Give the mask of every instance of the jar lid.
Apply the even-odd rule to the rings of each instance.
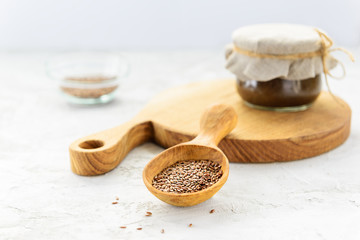
[[[282,78],[290,80],[300,80],[314,77],[323,72],[322,54],[323,42],[322,36],[323,32],[313,27],[301,25],[289,24],[260,24],[243,27],[236,30],[233,34],[233,44],[226,47],[226,53],[227,61],[226,68],[232,72],[241,80],[247,80],[268,81],[277,78]],[[327,70],[334,68],[337,62],[331,57],[326,57],[326,62]]]

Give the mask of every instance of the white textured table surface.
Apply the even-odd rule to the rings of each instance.
[[[224,68],[223,51],[200,51],[182,52],[168,52],[126,53],[132,65],[132,75],[124,82],[114,102],[103,106],[79,107],[68,105],[57,92],[57,85],[46,77],[44,70],[44,62],[49,53],[0,53],[0,239],[360,239],[360,63],[352,64],[345,60],[348,74],[344,81],[330,80],[333,91],[349,103],[353,110],[351,135],[343,145],[326,154],[309,159],[285,163],[261,164],[230,164],[230,174],[227,183],[212,199],[199,205],[188,208],[173,207],[162,202],[149,193],[142,181],[141,174],[146,162],[164,149],[149,143],[134,149],[116,169],[105,175],[94,177],[82,177],[71,173],[67,146],[75,139],[125,122],[137,113],[152,96],[167,88],[190,82],[232,76]],[[120,204],[111,205],[118,195]],[[150,218],[144,216],[147,211],[154,213]],[[209,214],[210,209],[215,209],[215,213]],[[142,227],[141,231],[135,228]]]

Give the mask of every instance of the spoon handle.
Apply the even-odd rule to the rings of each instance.
[[[197,144],[209,146],[217,146],[220,141],[229,133],[234,129],[237,123],[237,115],[233,107],[223,104],[215,104],[217,105],[212,105],[206,109],[201,118],[200,123],[200,132],[198,136],[189,143],[193,144]]]

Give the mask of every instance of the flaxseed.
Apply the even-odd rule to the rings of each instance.
[[[79,88],[65,87],[61,87],[61,88],[63,92],[72,96],[83,98],[98,98],[102,96],[103,95],[108,94],[112,92],[117,89],[118,86],[111,86],[113,87],[95,88]]]
[[[209,160],[188,160],[186,161],[180,161],[168,167],[163,170],[157,175],[153,178],[152,185],[156,188],[164,192],[175,193],[190,193],[200,191],[205,189],[213,185],[220,179],[223,174],[221,167],[219,164]]]
[[[110,82],[116,80],[116,76],[102,76],[95,76],[73,77],[66,77],[65,80],[66,83],[77,84],[83,84],[83,88],[78,86],[76,87],[66,85],[61,87],[62,91],[67,94],[75,97],[84,98],[98,98],[104,95],[112,92],[117,89],[118,85],[113,83],[111,87],[107,84]],[[106,85],[100,85],[104,83]]]

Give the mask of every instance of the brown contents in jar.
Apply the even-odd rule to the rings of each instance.
[[[69,77],[65,78],[66,81],[70,83],[84,84],[84,85],[88,84],[91,88],[71,87],[69,87],[61,86],[62,91],[67,94],[75,97],[84,98],[98,98],[102,96],[110,93],[117,89],[117,85],[109,87],[96,87],[96,84],[102,83],[116,79],[116,77],[112,76],[113,77],[101,76],[90,76],[86,77]]]
[[[237,80],[237,89],[240,95],[246,102],[257,105],[261,106],[270,107],[286,107],[299,106],[309,104],[313,102],[319,96],[321,89],[321,78],[319,74],[313,78],[306,79],[302,80],[289,80],[278,78],[268,81],[264,82],[253,80],[245,81]]]
[[[186,161],[180,161],[162,170],[159,174],[155,176],[153,180],[152,185],[159,190],[166,192],[173,193],[190,193],[200,191],[205,189],[213,185],[220,179],[223,174],[221,167],[219,164],[209,160],[188,160]]]

